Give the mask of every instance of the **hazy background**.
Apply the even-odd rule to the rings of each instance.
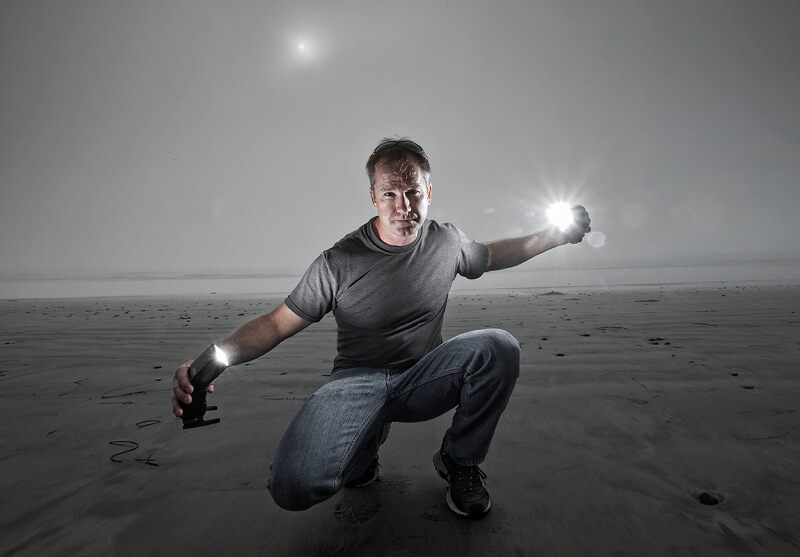
[[[213,1],[2,0],[0,12],[0,297],[73,294],[75,279],[97,279],[91,292],[102,295],[105,278],[162,278],[216,274],[252,275],[257,289],[261,275],[286,275],[287,288],[320,251],[373,216],[363,164],[377,141],[388,134],[410,135],[425,147],[432,162],[434,191],[429,217],[454,223],[481,242],[534,231],[544,224],[540,214],[549,200],[559,197],[581,202],[591,211],[595,233],[583,243],[543,255],[521,268],[572,270],[662,267],[685,268],[688,278],[704,279],[685,265],[769,262],[781,278],[792,277],[800,257],[796,216],[800,197],[800,6],[796,0],[410,1]],[[625,271],[589,273],[601,283],[625,283]],[[154,293],[181,290],[176,281],[149,280]],[[497,274],[499,282],[528,284],[520,270]]]

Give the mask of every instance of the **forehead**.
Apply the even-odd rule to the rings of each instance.
[[[420,168],[418,164],[412,161],[405,161],[400,163],[395,163],[379,164],[375,170],[375,186],[380,189],[409,188],[418,188],[427,186],[424,171]]]

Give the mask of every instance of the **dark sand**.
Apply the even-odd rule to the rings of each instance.
[[[346,491],[308,511],[294,514],[277,508],[264,488],[272,451],[285,425],[307,396],[326,380],[335,350],[333,322],[328,318],[282,345],[267,358],[226,371],[213,396],[222,424],[185,432],[170,412],[169,393],[175,366],[281,300],[273,298],[155,298],[0,301],[0,555],[344,555],[351,556],[546,555],[800,555],[800,286],[726,286],[609,290],[523,290],[452,296],[444,336],[493,325],[510,330],[523,344],[523,371],[484,468],[494,503],[490,516],[477,522],[452,516],[444,502],[445,483],[433,471],[431,457],[448,425],[449,415],[424,424],[396,424],[381,452],[381,481],[365,489]]]

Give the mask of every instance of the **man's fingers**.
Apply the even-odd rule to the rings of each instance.
[[[576,222],[584,222],[588,225],[591,221],[588,213],[584,207],[580,205],[576,205],[571,208],[573,213],[573,217]]]
[[[190,381],[188,372],[189,366],[185,364],[180,366],[176,372],[175,376],[182,391],[189,393],[193,392],[193,387]]]
[[[183,413],[183,410],[174,395],[173,394],[172,400],[173,414],[177,417],[181,417]]]
[[[576,222],[565,232],[568,242],[572,244],[576,244],[580,243],[583,239],[585,235],[591,231],[591,227],[587,225],[583,225],[580,223]]]
[[[172,402],[173,412],[175,416],[180,417],[184,411],[181,407],[181,403],[186,404],[190,404],[192,399],[190,393],[194,390],[188,376],[188,365],[184,364],[177,369],[173,377],[172,394]]]
[[[190,383],[188,386],[188,392],[187,390],[177,377],[173,377],[173,398],[174,398],[188,404],[191,402],[191,398],[190,393],[193,389]]]
[[[573,214],[573,218],[576,220],[585,220],[589,218],[588,213],[584,207],[579,205],[576,205],[570,208]]]
[[[570,242],[574,244],[582,241],[584,235],[591,232],[591,219],[585,208],[581,205],[575,205],[571,207],[573,213],[574,223],[573,225],[574,233],[570,235]]]

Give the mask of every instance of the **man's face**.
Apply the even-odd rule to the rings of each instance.
[[[410,175],[401,175],[393,169],[380,165],[376,169],[376,178],[374,188],[370,189],[372,201],[378,212],[378,218],[375,222],[376,231],[383,242],[395,246],[404,246],[413,242],[426,218],[428,205],[431,201],[431,187],[425,180],[423,172],[417,167],[415,172]]]

